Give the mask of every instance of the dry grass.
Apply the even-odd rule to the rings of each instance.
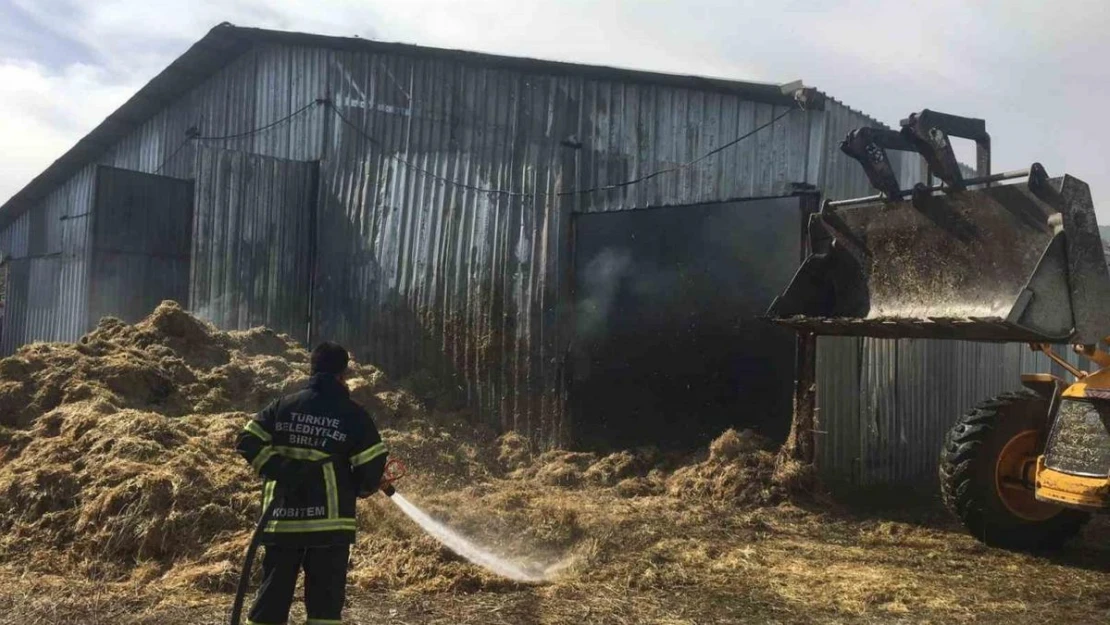
[[[808,467],[777,463],[773,448],[749,432],[727,431],[700,454],[679,457],[644,448],[607,455],[556,451],[539,454],[523,439],[476,429],[465,414],[426,410],[416,397],[369,366],[359,365],[351,389],[374,412],[392,449],[407,461],[413,474],[399,488],[436,517],[502,553],[540,567],[554,564],[559,572],[547,585],[524,585],[497,578],[461,560],[419,530],[382,496],[361,503],[359,536],[350,571],[350,623],[821,623],[1108,622],[1110,613],[1106,526],[1095,524],[1082,541],[1052,559],[986,549],[943,518],[900,512],[866,516],[847,511],[814,491]],[[250,413],[271,397],[304,381],[306,354],[289,340],[264,330],[223,334],[168,304],[136,327],[109,321],[77,345],[34,345],[0,364],[0,532],[0,623],[169,624],[222,623],[258,502],[254,478],[230,449],[235,432]]]
[[[388,590],[353,585],[348,602],[349,623],[1008,623],[1105,623],[1110,615],[1106,570],[1105,525],[1095,526],[1083,540],[1051,560],[985,548],[954,528],[932,528],[905,521],[887,521],[805,511],[788,504],[759,510],[720,511],[713,524],[642,527],[602,536],[589,555],[591,565],[571,571],[557,583],[536,587],[508,585],[475,588]],[[181,625],[222,622],[231,596],[183,587],[168,593],[163,587],[20,575],[9,567],[0,571],[0,624],[97,623]],[[378,567],[394,567],[387,553],[379,553]],[[364,557],[373,557],[364,543],[359,550]]]

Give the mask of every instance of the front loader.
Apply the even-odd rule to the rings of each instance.
[[[888,338],[918,338],[1025,343],[1046,354],[1070,373],[1070,382],[1045,373],[1022,375],[1022,390],[987,400],[959,418],[948,432],[941,451],[939,472],[943,502],[971,533],[987,544],[1014,549],[1056,548],[1079,531],[1092,513],[1110,509],[1110,355],[1098,345],[1110,343],[1110,280],[1088,185],[1072,176],[1050,177],[1039,163],[1021,171],[990,174],[990,139],[983,121],[925,110],[902,121],[901,129],[863,128],[851,132],[839,147],[860,163],[879,195],[852,200],[826,201],[809,222],[810,253],[784,292],[770,305],[769,319],[808,334]],[[929,165],[930,182],[902,190],[886,150],[918,152]],[[975,177],[965,177],[952,151],[950,136],[973,139],[979,148]],[[1092,363],[1093,374],[1073,367],[1049,346],[1070,345]]]

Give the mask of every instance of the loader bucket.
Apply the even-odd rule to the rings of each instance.
[[[995,342],[1094,343],[1110,334],[1110,282],[1088,185],[1070,176],[1049,179],[1038,164],[1020,182],[945,193],[918,188],[909,199],[891,201],[875,198],[843,202],[827,202],[810,221],[810,253],[785,291],[771,305],[767,316],[777,323],[812,334],[893,338],[939,338]]]

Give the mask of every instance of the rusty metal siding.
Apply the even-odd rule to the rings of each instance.
[[[316,163],[278,159],[237,151],[205,148],[200,151],[198,163],[195,219],[193,223],[192,272],[190,283],[190,307],[218,326],[229,329],[244,329],[264,325],[288,334],[302,342],[307,341],[314,205],[316,201]]]

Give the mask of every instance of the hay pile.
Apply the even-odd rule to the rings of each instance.
[[[308,353],[288,338],[264,329],[222,333],[168,301],[142,322],[131,326],[109,318],[77,343],[32,344],[0,364],[0,558],[46,570],[75,570],[99,578],[117,578],[140,571],[166,570],[179,561],[204,560],[210,545],[226,538],[242,538],[257,510],[256,480],[233,452],[234,438],[250,415],[277,395],[301,387],[308,378]],[[354,362],[350,386],[356,399],[372,408],[379,422],[390,423],[412,409],[415,401],[390,385],[376,368]]]
[[[736,505],[771,505],[783,501],[790,495],[792,474],[779,470],[776,445],[751,430],[728,429],[709,444],[708,454],[663,454],[655,448],[628,450],[602,456],[592,453],[561,451],[549,451],[532,458],[519,450],[520,442],[514,437],[508,450],[502,447],[501,458],[510,457],[511,477],[557,487],[578,488],[613,487],[623,498],[665,494],[687,500]]]
[[[172,417],[240,411],[254,412],[278,394],[300,386],[307,379],[308,353],[289,338],[263,328],[239,332],[221,332],[187,313],[173,302],[165,302],[141,323],[130,325],[108,317],[77,343],[37,343],[24,347],[14,356],[0,361],[0,425],[11,427],[27,426],[55,408],[85,401],[102,401],[121,409],[136,409]],[[384,375],[376,368],[355,363],[351,387],[360,401],[378,402],[391,399],[397,411],[406,407],[386,393],[380,401],[374,395],[386,390]]]
[[[739,432],[729,429],[710,444],[708,457],[705,461],[680,468],[670,478],[667,484],[668,492],[676,496],[706,498],[721,501],[761,505],[769,505],[783,500],[785,492],[774,478],[776,456],[768,441],[747,430]]]
[[[222,333],[168,301],[135,326],[108,318],[76,344],[34,344],[0,363],[0,562],[34,571],[82,575],[97,579],[226,591],[233,588],[239,561],[258,511],[257,480],[233,450],[234,437],[251,414],[277,395],[300,387],[307,380],[308,353],[289,338],[264,329]],[[782,499],[783,489],[774,485],[774,457],[766,442],[748,432],[725,432],[701,459],[667,456],[649,448],[606,455],[561,451],[539,453],[515,433],[498,437],[461,412],[429,411],[416,396],[372,366],[355,363],[349,385],[355,399],[370,409],[392,451],[407,462],[413,474],[402,487],[436,516],[507,554],[544,563],[562,562],[570,576],[585,565],[602,566],[622,545],[601,540],[642,513],[643,507],[682,509],[676,498],[722,504],[768,504]],[[391,590],[493,590],[509,585],[460,560],[405,519],[383,496],[360,502],[360,531],[350,579],[361,588]],[[598,505],[609,500],[639,502],[626,510]]]

